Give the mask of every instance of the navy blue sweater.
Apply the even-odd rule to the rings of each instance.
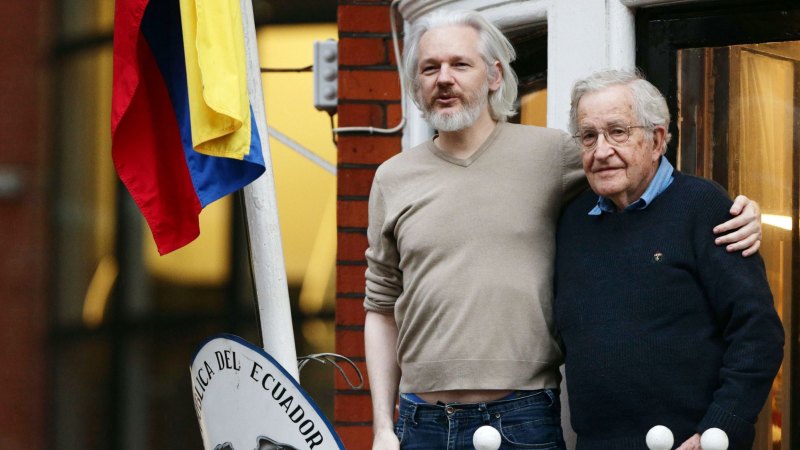
[[[765,400],[783,356],[783,329],[774,308],[761,257],[729,253],[714,244],[713,227],[729,218],[730,199],[718,186],[707,180],[675,173],[673,183],[644,210],[596,216],[588,216],[598,197],[590,191],[584,192],[565,209],[558,227],[556,278],[555,321],[565,349],[567,383],[572,425],[578,435],[578,449],[646,449],[645,436],[650,427],[663,424],[673,430],[676,447],[694,434],[715,426],[728,432],[731,450],[750,449],[754,435],[753,424]]]

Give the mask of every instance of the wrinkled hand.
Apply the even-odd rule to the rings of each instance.
[[[676,450],[701,450],[701,438],[700,434],[694,434],[694,435],[681,444]]]
[[[373,441],[372,450],[399,450],[399,441],[397,437],[391,429],[386,429],[375,432]]]
[[[722,234],[732,230],[736,230],[724,236],[720,236],[714,240],[717,245],[726,245],[727,252],[735,252],[743,250],[742,256],[746,257],[754,254],[760,249],[762,234],[761,223],[761,213],[758,203],[740,194],[736,198],[729,212],[735,217],[720,225],[716,226],[713,230],[715,234]]]

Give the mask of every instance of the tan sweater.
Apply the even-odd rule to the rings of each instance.
[[[558,387],[562,355],[555,341],[551,308],[556,224],[563,205],[585,186],[578,147],[568,135],[556,130],[500,123],[472,158],[457,160],[438,150],[432,140],[385,161],[377,171],[370,194],[365,307],[370,312],[393,313],[399,328],[398,356],[401,373],[400,391],[413,393],[460,389],[533,389]]]

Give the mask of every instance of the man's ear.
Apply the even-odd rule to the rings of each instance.
[[[503,72],[502,67],[499,61],[494,61],[489,70],[489,74],[494,76],[492,79],[490,76],[489,84],[489,88],[490,92],[496,91],[501,86],[503,79]]]
[[[664,152],[662,150],[664,146],[666,141],[667,131],[665,127],[661,126],[656,126],[653,131],[653,157],[654,161],[658,160]]]

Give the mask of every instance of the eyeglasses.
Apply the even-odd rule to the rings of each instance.
[[[652,128],[648,126],[629,125],[629,126],[614,125],[606,129],[597,130],[592,128],[581,129],[573,136],[579,143],[585,152],[593,151],[596,145],[601,131],[607,142],[618,144],[623,144],[629,140],[631,129],[638,128]]]

